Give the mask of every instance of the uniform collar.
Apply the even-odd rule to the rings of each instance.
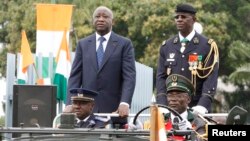
[[[193,121],[194,119],[194,114],[190,111],[192,110],[187,110],[188,115],[187,116],[187,120],[189,121]]]
[[[187,119],[188,118],[188,114],[187,110],[180,114],[180,115],[183,119]],[[174,119],[175,115],[171,113],[170,117],[171,115],[171,119]]]
[[[82,120],[79,120],[81,119],[77,118],[77,123],[81,122],[82,121],[85,122],[89,119],[90,115],[89,116]]]
[[[191,33],[186,37],[184,37],[190,41],[192,40],[192,39],[195,35],[195,30],[193,29]],[[184,38],[180,33],[179,31],[179,36],[181,42]]]
[[[192,110],[187,109],[184,113],[180,114],[181,117],[186,119],[191,122],[194,120],[194,114],[190,111]],[[172,119],[176,116],[171,113],[165,113],[163,114],[164,116],[164,120],[166,121],[170,119]]]

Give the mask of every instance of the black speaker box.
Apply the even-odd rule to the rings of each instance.
[[[18,127],[22,126],[25,127],[52,127],[54,117],[56,116],[56,101],[57,87],[52,85],[14,85],[13,88],[13,127]]]

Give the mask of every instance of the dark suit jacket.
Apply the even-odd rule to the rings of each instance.
[[[99,71],[97,66],[96,49],[96,35],[94,34],[80,40],[77,46],[76,51],[75,58],[73,62],[71,73],[68,82],[68,87],[67,104],[71,104],[71,99],[70,99],[73,94],[69,93],[69,89],[74,88],[79,88],[81,87],[99,92],[99,95],[95,98],[95,102],[94,113],[98,112],[101,113],[110,113],[116,111],[118,107],[120,102],[125,102],[131,105],[132,97],[134,92],[136,77],[134,49],[131,41],[128,39],[112,32],[105,51],[103,60]]]

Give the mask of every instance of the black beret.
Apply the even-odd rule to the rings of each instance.
[[[173,74],[169,76],[168,77],[166,81],[166,84],[167,92],[175,90],[186,92],[191,96],[194,94],[194,87],[191,81],[187,78],[181,75],[175,74]]]
[[[175,12],[181,12],[195,14],[196,13],[196,9],[192,6],[188,4],[180,4],[176,6],[176,8]]]
[[[72,96],[71,99],[73,101],[94,101],[94,96],[95,98],[98,94],[99,93],[91,90],[90,90],[82,88],[72,88],[74,89],[70,89],[70,93],[75,94],[76,94],[76,96]]]

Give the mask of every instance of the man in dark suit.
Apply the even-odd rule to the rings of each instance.
[[[112,120],[114,124],[118,123],[121,127],[127,123],[127,118],[134,91],[136,78],[134,50],[132,43],[129,39],[121,36],[117,34],[112,31],[113,17],[113,13],[108,7],[100,6],[94,11],[93,16],[93,24],[97,32],[85,38],[84,38],[79,41],[76,49],[75,58],[72,67],[71,73],[68,82],[68,90],[72,88],[78,88],[82,87],[93,90],[98,92],[99,94],[95,99],[95,105],[93,111],[95,113],[109,113],[116,112],[119,114],[119,118],[113,118]],[[70,99],[74,95],[68,91],[67,100],[67,104],[71,103]]]
[[[160,49],[156,80],[157,96],[157,103],[167,105],[166,95],[166,87],[165,83],[170,74],[179,74],[184,76],[188,78],[193,84],[195,88],[195,93],[192,97],[192,100],[189,105],[197,113],[204,114],[211,111],[211,105],[216,91],[219,65],[219,58],[218,49],[216,44],[213,40],[206,37],[198,33],[194,29],[194,24],[196,21],[196,11],[192,5],[186,4],[180,4],[176,6],[175,15],[175,22],[179,33],[173,37],[163,42]]]

